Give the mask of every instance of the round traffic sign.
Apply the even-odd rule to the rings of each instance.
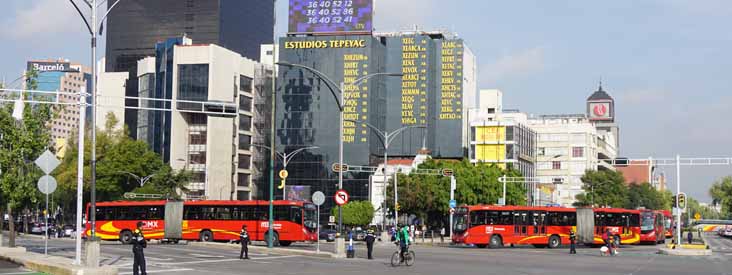
[[[285,179],[287,178],[289,174],[287,170],[280,170],[279,172],[279,176],[281,179]]]
[[[335,201],[337,205],[341,206],[345,204],[349,201],[349,197],[348,193],[344,190],[337,190],[334,196]]]
[[[323,204],[325,200],[325,196],[323,192],[319,191],[316,191],[312,196],[312,201],[315,205],[319,206]]]
[[[37,185],[39,190],[44,194],[49,194],[53,193],[56,189],[57,188],[57,184],[56,179],[51,176],[47,175],[43,175],[39,180]]]

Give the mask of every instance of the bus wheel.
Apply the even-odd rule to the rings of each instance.
[[[201,231],[199,238],[200,241],[203,242],[208,242],[213,241],[213,236],[211,231],[205,230],[207,231]]]
[[[277,232],[274,232],[272,239],[273,245],[274,246],[279,246],[280,244],[279,237]],[[269,240],[268,233],[265,233],[264,237],[264,241],[267,242]]]
[[[498,235],[493,235],[490,240],[490,247],[493,248],[498,248],[503,246],[502,240],[500,236]]]
[[[120,232],[119,239],[121,243],[126,244],[130,244],[133,236],[132,237],[132,232],[128,230],[122,230],[124,231]]]
[[[292,242],[290,241],[279,241],[280,246],[286,247],[291,245]]]
[[[551,249],[558,248],[561,244],[561,240],[558,236],[554,235],[552,236],[551,236],[549,240],[548,247]]]
[[[481,248],[486,248],[487,246],[487,244],[476,244],[476,247]]]

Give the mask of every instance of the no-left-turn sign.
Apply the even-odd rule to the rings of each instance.
[[[348,193],[344,190],[337,190],[334,196],[335,201],[337,205],[341,206],[345,204],[349,201],[349,197]]]

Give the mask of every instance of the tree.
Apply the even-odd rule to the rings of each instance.
[[[457,161],[438,161],[430,159],[419,166],[420,169],[443,169],[448,168],[453,170],[456,180],[455,198],[458,203],[470,205],[479,204],[496,204],[502,195],[502,184],[497,180],[504,175],[511,177],[522,177],[519,172],[510,168],[505,170],[500,168],[494,164],[479,163],[474,165],[467,160]],[[398,174],[398,195],[400,209],[398,213],[413,214],[431,225],[447,224],[448,213],[449,209],[450,178],[436,175]],[[523,184],[507,184],[507,205],[524,205],[526,201],[526,190]],[[394,209],[393,188],[387,188],[387,208]],[[393,187],[393,178],[389,185]]]
[[[0,175],[0,190],[3,206],[8,206],[8,213],[12,221],[12,209],[23,209],[27,214],[29,208],[34,207],[41,201],[41,194],[36,188],[36,183],[43,173],[36,167],[33,161],[50,147],[50,131],[47,124],[52,116],[51,108],[45,104],[37,104],[31,105],[25,102],[21,120],[17,121],[12,116],[13,109],[15,104],[3,104],[0,108],[0,132],[2,136],[2,142],[0,142],[0,167],[3,171]],[[33,70],[26,74],[27,81],[26,87],[31,90],[37,89],[37,71]],[[26,93],[23,98],[29,98]],[[40,96],[36,95],[36,100]]]
[[[621,172],[607,170],[595,171],[588,170],[582,177],[581,180],[584,184],[583,186],[584,194],[580,194],[576,196],[577,201],[574,206],[589,206],[593,204],[600,206],[607,206],[619,208],[626,206],[626,200],[628,192],[628,189],[625,185],[623,176]]]
[[[658,191],[652,186],[648,182],[640,184],[631,184],[628,189],[628,196],[626,202],[625,208],[632,209],[636,209],[640,207],[643,207],[647,209],[658,210],[669,209],[671,208],[665,208],[665,203],[664,194]]]
[[[345,204],[347,205],[342,206],[343,224],[351,226],[360,226],[369,224],[372,220],[374,215],[374,210],[373,206],[370,201],[355,201]],[[331,215],[337,216],[338,212],[337,206],[331,210]]]
[[[721,206],[721,214],[726,217],[729,217],[732,212],[732,176],[727,176],[715,182],[709,189],[709,193],[713,200],[712,204]]]

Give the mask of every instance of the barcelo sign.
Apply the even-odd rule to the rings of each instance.
[[[336,204],[340,206],[343,205],[344,205],[349,201],[349,197],[348,193],[344,190],[339,190],[335,193],[334,197]]]

